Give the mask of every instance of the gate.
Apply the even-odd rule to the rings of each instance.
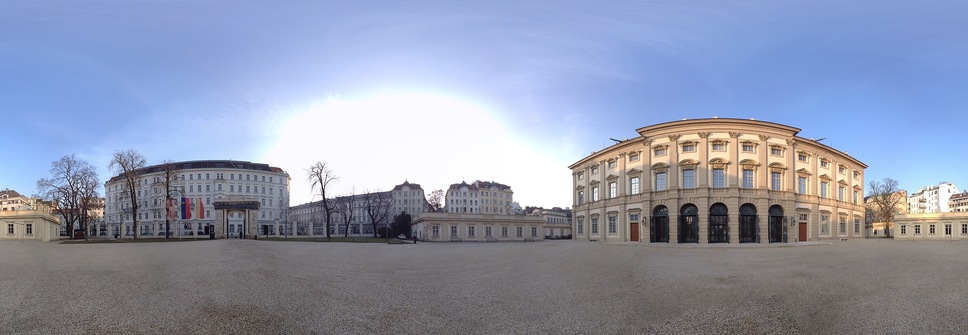
[[[782,207],[775,205],[770,207],[769,212],[769,220],[768,224],[769,232],[769,243],[784,242],[784,237],[783,212]]]
[[[709,238],[708,236],[709,243],[728,243],[728,210],[725,204],[717,203],[710,208],[709,227]]]
[[[678,243],[698,243],[698,209],[695,205],[687,204],[682,207],[680,212],[679,231],[679,238]]]
[[[657,206],[654,211],[653,216],[650,221],[650,242],[654,243],[658,242],[667,243],[669,242],[669,220],[668,209],[664,206]]]
[[[758,242],[758,235],[756,211],[755,205],[750,204],[745,204],[740,207],[740,243],[754,243]]]

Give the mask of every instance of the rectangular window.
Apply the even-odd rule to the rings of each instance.
[[[842,234],[846,234],[846,222],[847,220],[845,216],[842,216],[838,219],[840,219],[839,224],[840,230],[839,228],[839,233]]]
[[[578,204],[580,205],[584,203],[584,191],[578,191]]]
[[[597,166],[593,166],[591,169],[591,174],[595,175],[596,174],[598,173],[598,168]]]
[[[751,143],[743,143],[742,146],[742,151],[746,153],[753,153],[754,151],[754,145]]]
[[[583,218],[578,218],[577,223],[577,234],[579,235],[583,235]]]
[[[7,234],[14,234],[14,224],[8,224],[7,227]]]
[[[721,142],[713,142],[712,145],[712,150],[715,151],[723,151],[727,148],[726,147],[725,143]]]
[[[25,224],[25,231],[26,235],[32,235],[33,233],[32,224]]]
[[[695,144],[691,143],[686,143],[688,144],[683,144],[682,149],[683,152],[694,152],[696,151],[696,147]]]
[[[592,201],[598,201],[599,199],[599,190],[597,186],[592,188]]]
[[[654,148],[655,156],[663,156],[667,154],[666,148],[664,147],[659,147],[661,148]]]
[[[808,160],[808,155],[805,153],[798,153],[798,161],[803,162],[807,162]]]
[[[631,194],[639,194],[640,190],[639,179],[639,177],[632,177],[630,180],[630,186]]]
[[[583,174],[584,176],[583,172],[579,172],[577,175],[577,179],[579,180],[583,180]]]
[[[616,162],[615,160],[611,160],[607,162],[607,167],[611,169],[611,168],[615,168],[616,164]]]
[[[591,220],[591,234],[598,234],[598,218],[594,217]]]
[[[523,227],[516,227],[516,237],[523,237]]]
[[[639,154],[637,153],[633,153],[629,154],[629,160],[630,162],[634,162],[639,160]]]
[[[656,183],[655,187],[656,191],[663,191],[667,190],[667,183],[666,172],[657,172],[655,175],[655,183]]]
[[[917,224],[919,225],[914,225],[914,234],[919,235],[921,234],[921,225]]]
[[[613,234],[617,233],[617,223],[616,216],[612,215],[611,215],[609,216],[608,217],[608,232],[609,234]]]
[[[968,224],[962,224],[961,227],[961,234],[968,234]]]
[[[639,220],[639,214],[637,213],[631,213],[629,216],[630,223],[631,222],[638,222]]]
[[[531,227],[531,237],[537,237],[537,227]]]
[[[780,191],[782,190],[781,177],[781,173],[779,172],[771,172],[771,189],[774,191]]]
[[[855,234],[859,234],[860,232],[860,220],[859,218],[855,218],[854,225],[854,232]]]
[[[782,148],[778,147],[771,147],[771,155],[776,156],[782,156],[783,151]]]
[[[820,193],[820,197],[823,198],[827,198],[828,196],[828,182],[824,181],[822,181],[820,187],[821,185]]]
[[[859,195],[859,191],[855,190],[853,192],[853,204],[857,204],[858,202]]]
[[[485,236],[487,237],[491,237],[492,235],[492,227],[488,226],[486,227],[485,228]]]
[[[801,194],[807,194],[808,189],[807,188],[807,179],[808,178],[800,176],[802,177],[798,177],[798,193]]]
[[[809,218],[809,215],[804,213],[800,213],[802,214],[799,214],[799,221],[802,222],[807,222]]]
[[[825,159],[822,159],[820,162],[821,167],[826,168],[829,166],[829,161]]]
[[[682,172],[682,182],[683,188],[688,189],[692,189],[696,187],[695,182],[695,169],[684,169]]]
[[[440,228],[438,225],[434,225],[433,227],[432,225],[432,237],[437,238],[441,237],[440,236]]]
[[[613,198],[617,197],[617,183],[615,182],[609,182],[609,198]]]
[[[930,225],[929,226],[929,233],[930,235],[934,235],[936,233],[935,230],[935,226],[936,225],[932,224]]]
[[[725,181],[725,170],[720,168],[716,168],[712,170],[713,184],[713,188],[726,188]],[[747,171],[751,172],[752,174],[752,170],[745,170],[744,171],[744,179]],[[745,178],[744,180],[745,183]]]
[[[906,233],[906,225],[901,225],[900,228],[901,235],[905,235]]]
[[[945,224],[945,235],[952,235],[952,225],[950,224]]]
[[[845,186],[839,186],[838,193],[838,200],[840,201],[844,201],[845,199]]]
[[[748,169],[744,169],[743,172],[743,188],[753,188],[753,170]]]
[[[469,237],[473,237],[476,235],[475,232],[475,227],[473,226],[468,226],[467,232],[467,236]]]
[[[503,237],[507,237],[508,235],[508,227],[501,227],[501,236]]]

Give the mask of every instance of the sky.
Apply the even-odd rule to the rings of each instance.
[[[864,177],[869,181],[893,178],[909,191],[946,181],[968,190],[964,137],[968,115],[968,1],[688,1],[502,1],[319,1],[135,0],[63,1],[5,1],[0,6],[0,121],[6,140],[0,162],[0,187],[36,194],[36,180],[49,176],[50,163],[71,153],[97,167],[102,181],[114,175],[107,167],[113,152],[131,148],[145,156],[149,165],[167,161],[227,159],[264,163],[284,169],[292,176],[291,205],[313,199],[305,171],[316,161],[326,162],[339,177],[334,193],[386,190],[405,181],[420,184],[427,192],[464,181],[487,180],[510,185],[521,206],[571,207],[571,164],[611,143],[610,138],[634,138],[638,127],[685,118],[734,117],[769,121],[801,128],[800,137],[817,138],[869,165]]]

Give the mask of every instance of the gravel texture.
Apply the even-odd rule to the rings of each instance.
[[[603,334],[655,333],[668,334],[755,334],[962,333],[968,326],[968,242],[898,241],[878,239],[802,245],[736,246],[685,246],[548,241],[529,243],[422,243],[407,245],[222,240],[168,243],[78,244],[1,241],[0,246],[0,333],[32,334],[62,333],[198,333],[243,334],[260,333],[391,334]]]

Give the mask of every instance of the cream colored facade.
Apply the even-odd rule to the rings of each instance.
[[[419,184],[415,184],[405,181],[404,183],[395,186],[392,191],[392,204],[393,208],[390,217],[397,215],[404,211],[414,217],[428,211],[429,206],[426,199],[425,193]]]
[[[891,233],[896,233],[894,230],[894,222],[888,222],[876,221],[875,212],[879,211],[879,206],[876,199],[872,196],[867,196],[864,201],[865,202],[866,214],[865,218],[867,229],[867,237],[885,237],[887,232],[886,229],[891,229]],[[908,207],[907,198],[908,200],[907,192],[903,190],[895,192],[891,195],[896,202],[894,211],[895,215],[907,214]]]
[[[445,194],[445,211],[451,213],[472,213],[495,214],[512,215],[514,210],[513,199],[513,192],[510,186],[494,182],[478,181],[469,184],[465,182],[457,184],[451,184]]]
[[[626,140],[594,153],[569,166],[573,173],[573,208],[574,236],[575,240],[687,243],[759,243],[848,239],[864,237],[863,220],[866,211],[862,202],[865,164],[843,152],[813,140],[797,136],[800,129],[780,124],[755,120],[712,118],[662,123],[637,129],[638,137]]]
[[[892,237],[896,240],[968,240],[968,212],[947,212],[943,213],[923,213],[899,215],[895,218],[897,229]]]
[[[527,241],[544,239],[544,220],[539,216],[512,215],[494,214],[481,214],[435,212],[431,213],[425,213],[415,220],[411,228],[411,234],[422,241],[476,241],[480,242],[495,241]]]
[[[7,190],[0,191],[0,230],[0,240],[29,240],[52,241],[58,239],[60,222],[52,215],[50,206],[34,198],[24,197],[15,191]]]

